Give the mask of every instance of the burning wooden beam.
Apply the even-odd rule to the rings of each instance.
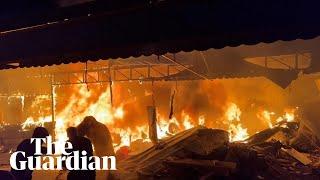
[[[156,107],[154,106],[147,106],[148,115],[149,131],[149,139],[155,144],[159,143],[158,142],[157,127]]]

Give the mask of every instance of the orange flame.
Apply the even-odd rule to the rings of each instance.
[[[225,116],[227,120],[228,128],[228,132],[231,134],[229,135],[230,141],[241,141],[246,139],[250,136],[249,135],[246,128],[243,128],[241,123],[240,122],[241,111],[239,107],[234,103],[229,103],[229,104],[226,111]]]
[[[86,85],[72,85],[72,92],[67,102],[58,102],[56,89],[54,92],[55,106],[56,111],[55,118],[55,138],[59,141],[63,141],[67,140],[66,129],[70,126],[76,126],[82,121],[85,116],[92,115],[100,122],[107,125],[114,139],[119,138],[114,144],[116,150],[122,146],[130,146],[132,142],[141,139],[145,142],[151,142],[148,138],[148,127],[146,122],[142,124],[137,124],[133,123],[129,125],[130,121],[126,121],[126,119],[129,115],[134,116],[135,114],[131,112],[134,107],[137,97],[128,95],[132,106],[128,109],[128,102],[122,102],[127,97],[120,97],[122,103],[111,105],[110,92],[108,88],[99,91],[98,93],[93,90],[88,90]],[[192,113],[193,109],[192,103],[189,104],[181,110],[179,114],[176,113],[171,119],[167,119],[162,113],[157,114],[157,128],[158,138],[162,139],[175,134],[181,131],[192,128],[198,125],[202,126],[207,125],[211,128],[215,128],[214,120],[207,118],[208,114],[202,114],[202,112],[198,114]],[[220,128],[226,129],[230,134],[230,141],[243,141],[249,137],[248,129],[246,127],[241,121],[241,116],[242,112],[236,103],[232,102],[224,102],[227,104],[218,104],[222,112],[219,116],[226,126]],[[280,120],[280,118],[292,121],[295,119],[293,110],[290,109],[285,111],[285,114],[277,119],[275,119],[275,113],[264,110],[257,113],[257,116],[265,122],[269,127],[273,127],[273,122]],[[51,122],[51,116],[44,116],[37,119],[30,117],[21,125],[25,129],[32,125],[37,126],[42,126],[47,122]],[[146,90],[141,93],[145,96],[149,96],[153,93]],[[114,93],[114,98],[118,97],[120,93]],[[62,108],[57,109],[59,103]],[[93,102],[92,97],[97,97]],[[36,100],[41,101],[40,97]],[[140,122],[144,122],[143,118]]]

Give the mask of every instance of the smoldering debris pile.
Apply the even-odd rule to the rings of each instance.
[[[284,122],[273,128],[265,130],[252,136],[243,142],[229,142],[228,132],[216,129],[208,129],[204,127],[197,127],[180,133],[167,139],[139,154],[118,163],[118,171],[113,175],[117,179],[202,179],[213,179],[217,178],[230,179],[238,178],[249,179],[273,179],[277,178],[286,179],[304,179],[308,178],[317,179],[320,177],[320,152],[318,147],[310,145],[309,148],[297,145],[302,142],[298,138],[298,123],[292,122]]]

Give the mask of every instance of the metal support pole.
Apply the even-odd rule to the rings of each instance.
[[[53,140],[55,140],[56,136],[55,138],[55,108],[54,93],[54,84],[53,86],[54,80],[54,76],[52,76],[51,79],[50,83],[51,89],[51,109],[52,121],[51,125],[52,135]]]
[[[113,96],[112,85],[112,81],[110,79],[109,85],[110,97],[110,101],[112,108],[113,106]]]

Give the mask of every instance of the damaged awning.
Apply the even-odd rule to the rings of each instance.
[[[60,7],[43,5],[44,10],[30,14],[27,7],[17,15],[10,12],[0,19],[1,28],[0,39],[0,56],[1,68],[41,66],[90,60],[93,61],[101,59],[147,56],[154,54],[159,55],[167,53],[174,53],[182,51],[205,50],[212,48],[218,49],[228,46],[236,47],[243,44],[250,45],[262,42],[269,43],[279,40],[288,41],[298,39],[308,39],[316,37],[320,34],[320,27],[318,5],[317,1],[304,2],[300,1],[243,1],[221,0],[217,1],[201,0],[180,1],[176,0],[154,1],[140,1],[135,3],[123,1],[116,3],[94,1],[74,6]]]

